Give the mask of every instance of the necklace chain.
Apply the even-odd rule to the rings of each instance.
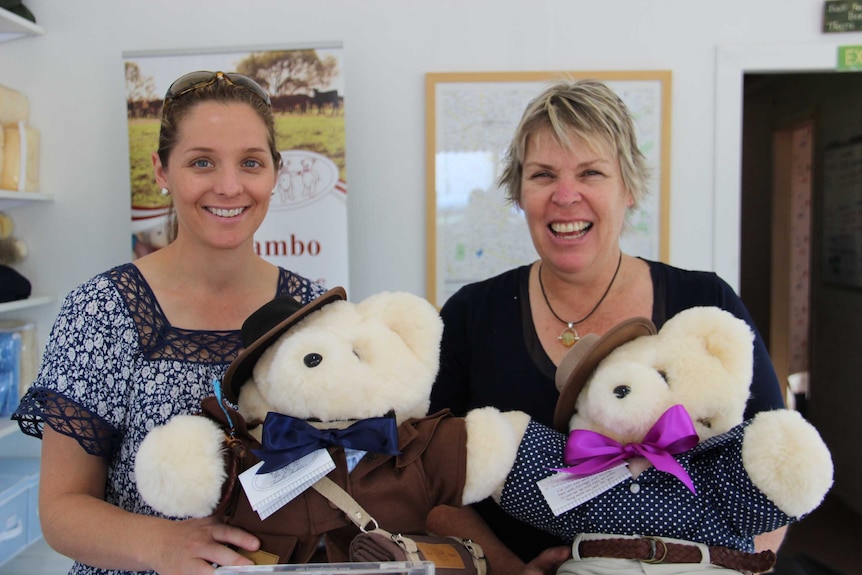
[[[542,278],[542,264],[540,261],[538,272],[538,278],[542,295],[547,306],[554,317],[566,326],[557,338],[561,341],[564,346],[570,347],[579,341],[580,337],[574,326],[581,323],[590,317],[600,306],[610,291],[614,283],[621,266],[622,253],[621,251],[616,268],[610,283],[601,297],[592,309],[583,317],[576,321],[568,322],[560,317],[552,307],[546,293]]]

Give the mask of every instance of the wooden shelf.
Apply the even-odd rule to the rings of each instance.
[[[0,8],[0,42],[14,40],[19,38],[45,34],[45,30],[42,27],[3,8]]]
[[[49,296],[32,296],[25,299],[2,303],[0,303],[0,314],[17,310],[24,309],[46,305],[54,301],[54,298]]]

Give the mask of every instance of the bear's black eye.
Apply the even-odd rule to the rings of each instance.
[[[698,419],[699,424],[700,423],[705,427],[709,429],[711,429],[712,425],[711,420],[705,418],[702,418]]]
[[[659,370],[658,369],[658,373],[665,382],[667,383],[667,374],[665,371]]]
[[[614,388],[614,393],[616,397],[621,399],[625,397],[630,394],[631,390],[630,386],[624,385],[620,385]]]
[[[320,354],[316,353],[308,353],[303,359],[304,363],[307,367],[312,368],[318,366],[322,362],[323,358]]]

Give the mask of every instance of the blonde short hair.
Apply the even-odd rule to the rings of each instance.
[[[622,100],[602,82],[592,79],[559,81],[550,86],[527,105],[505,157],[503,171],[497,182],[505,190],[508,200],[517,205],[521,204],[521,183],[527,143],[530,137],[540,130],[548,128],[556,140],[565,147],[570,147],[573,135],[594,149],[613,153],[619,160],[623,182],[633,199],[631,210],[636,209],[646,193],[650,172],[646,159],[638,148],[631,114]]]

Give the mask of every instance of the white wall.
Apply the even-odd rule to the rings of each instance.
[[[598,70],[672,69],[673,73],[671,180],[671,263],[689,268],[716,269],[715,247],[728,233],[736,234],[738,221],[714,222],[716,52],[719,45],[862,44],[862,34],[821,34],[822,0],[724,0],[720,3],[688,0],[619,0],[615,1],[539,0],[211,0],[26,0],[46,35],[0,45],[0,82],[28,93],[31,103],[31,123],[42,131],[42,190],[57,197],[54,203],[14,209],[18,233],[30,244],[31,254],[22,269],[40,292],[63,294],[90,275],[126,260],[129,252],[128,170],[122,53],[128,51],[213,47],[293,45],[338,40],[344,44],[351,299],[359,300],[376,291],[398,289],[425,294],[425,261],[424,73],[451,71]],[[39,320],[43,338],[57,306],[26,313]]]

